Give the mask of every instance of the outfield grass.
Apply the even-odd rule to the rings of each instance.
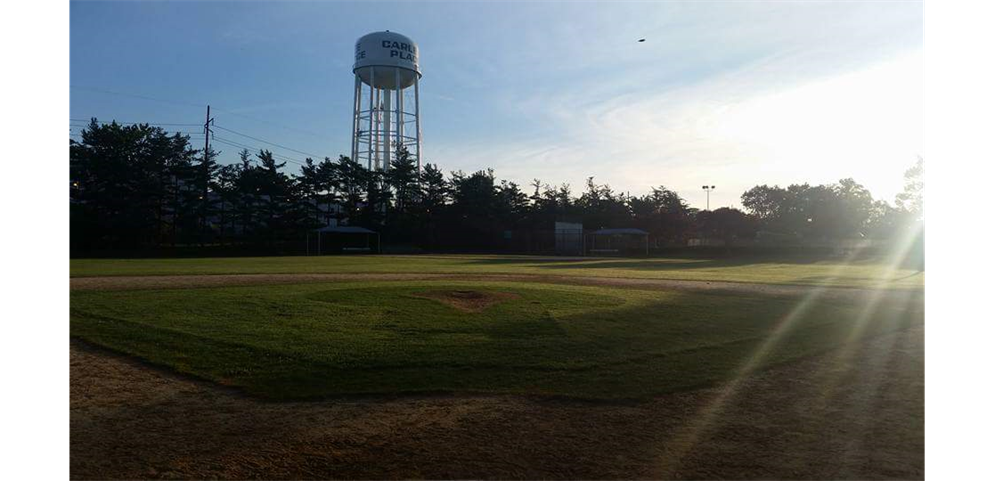
[[[414,282],[348,282],[216,288],[71,292],[71,335],[167,367],[273,399],[304,399],[348,394],[426,392],[484,392],[570,396],[584,398],[639,398],[700,386],[736,376],[760,352],[757,368],[802,357],[866,336],[922,322],[922,301],[881,303],[871,312],[863,312],[864,305],[842,302],[708,293],[674,292],[532,283],[422,281]],[[196,272],[280,272],[289,263],[308,273],[357,269],[361,262],[380,270],[392,262],[403,269],[429,265],[441,268],[489,259],[480,266],[545,269],[543,262],[514,259],[504,264],[497,258],[376,258],[221,259],[189,261],[74,261],[74,275],[190,272],[180,266],[200,266]],[[473,314],[419,295],[427,291],[456,289],[507,293],[514,297]],[[669,271],[605,266],[616,273],[664,273]],[[747,277],[748,268],[725,266]]]
[[[352,256],[156,259],[75,259],[70,261],[71,277],[146,275],[215,274],[410,273],[501,274],[575,276],[718,281],[851,287],[900,288],[918,288],[924,284],[924,273],[905,268],[893,268],[885,259],[837,260],[818,260],[802,258],[691,259],[681,258],[647,259],[596,258],[568,259],[555,257],[425,255],[421,256]]]

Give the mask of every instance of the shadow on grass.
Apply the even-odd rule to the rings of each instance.
[[[829,268],[838,265],[865,266],[872,266],[885,263],[885,257],[878,255],[869,255],[847,260],[842,258],[823,255],[741,255],[726,257],[698,257],[692,256],[649,258],[626,258],[598,257],[586,258],[568,257],[558,258],[554,257],[540,258],[519,257],[503,258],[475,258],[463,260],[462,264],[481,266],[515,266],[548,269],[553,270],[590,269],[648,271],[670,271],[724,268],[746,268],[751,266],[778,265],[790,265],[801,266],[821,264]],[[896,278],[889,281],[898,281],[902,278]]]
[[[768,260],[753,258],[719,259],[675,259],[671,258],[659,259],[592,258],[590,259],[553,259],[549,260],[519,259],[475,259],[465,261],[469,265],[496,265],[530,267],[556,270],[571,269],[613,269],[647,271],[667,271],[708,268],[743,267],[768,263],[787,263],[784,259]],[[795,264],[812,264],[820,261],[815,259],[813,260],[789,262]]]
[[[778,322],[796,306],[795,300],[725,297],[725,307],[712,296],[682,295],[672,299],[555,317],[542,316],[537,325],[517,321],[508,325],[466,325],[464,335],[481,339],[470,344],[438,338],[437,326],[381,325],[373,335],[353,337],[351,343],[375,340],[370,349],[386,349],[396,354],[369,357],[363,348],[351,356],[326,356],[324,351],[337,349],[338,337],[316,338],[305,349],[287,348],[246,341],[254,338],[224,333],[221,325],[196,333],[71,309],[71,335],[181,372],[245,390],[249,394],[275,400],[309,400],[349,395],[408,394],[430,392],[490,392],[613,401],[643,399],[668,392],[687,390],[730,379],[776,329]],[[855,330],[860,306],[820,300],[806,310],[757,365],[761,369],[811,355],[842,345]],[[872,315],[873,320],[860,339],[922,323],[922,302],[911,294],[902,303],[881,303]],[[384,329],[401,335],[384,338]],[[431,343],[438,350],[422,349]],[[509,335],[527,331],[530,336]]]
[[[890,279],[888,279],[888,282],[895,282],[903,280],[914,277],[920,275],[925,275],[925,272],[921,270],[908,274],[908,275]]]

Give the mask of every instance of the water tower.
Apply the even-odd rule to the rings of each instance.
[[[419,95],[418,84],[421,73],[419,68],[418,47],[409,37],[385,30],[368,34],[358,39],[355,49],[355,61],[353,71],[355,76],[352,148],[352,160],[366,164],[367,168],[387,171],[400,146],[405,147],[421,172],[421,134],[419,114]]]

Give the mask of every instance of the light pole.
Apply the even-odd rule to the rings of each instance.
[[[705,185],[701,188],[706,191],[706,211],[710,211],[710,192],[715,189],[715,185],[707,186],[709,185]]]

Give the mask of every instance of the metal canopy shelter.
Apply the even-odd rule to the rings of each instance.
[[[609,229],[602,229],[588,234],[587,250],[588,254],[598,254],[619,255],[627,253],[641,253],[648,256],[649,250],[649,232],[634,228],[611,228]]]
[[[330,252],[337,253],[360,252],[375,253],[380,253],[380,238],[379,233],[362,227],[352,226],[329,226],[317,229],[308,233],[306,242],[307,246],[307,255],[323,255]],[[316,240],[316,246],[312,250],[312,233]]]

